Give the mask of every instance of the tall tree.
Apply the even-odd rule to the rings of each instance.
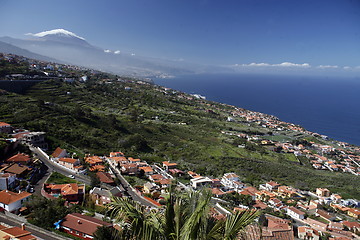
[[[183,195],[177,195],[171,192],[166,205],[165,211],[157,210],[149,210],[139,204],[129,199],[119,198],[114,198],[110,206],[112,216],[123,226],[122,235],[124,239],[135,239],[146,240],[150,239],[169,240],[211,240],[220,239],[233,240],[238,238],[238,234],[247,226],[252,223],[259,214],[255,211],[248,210],[241,212],[237,212],[226,217],[225,219],[217,220],[210,215],[210,211],[212,207],[210,191],[193,191]]]

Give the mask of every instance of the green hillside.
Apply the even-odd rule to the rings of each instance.
[[[220,131],[266,134],[268,138],[288,140],[302,139],[310,136],[283,131],[280,135],[273,136],[270,130],[244,122],[239,118],[236,123],[226,121],[234,107],[204,100],[200,100],[185,94],[142,82],[131,81],[127,79],[118,82],[113,75],[102,75],[85,82],[65,83],[59,80],[51,80],[34,85],[24,96],[5,92],[0,92],[0,121],[7,122],[15,126],[37,131],[46,131],[51,150],[58,146],[80,153],[107,154],[111,151],[123,151],[126,155],[140,158],[149,162],[159,162],[165,160],[176,162],[184,169],[219,178],[224,172],[237,172],[243,181],[256,184],[269,180],[275,180],[282,184],[288,184],[301,189],[313,189],[317,187],[326,187],[347,197],[354,197],[360,199],[360,190],[358,186],[359,177],[349,174],[315,170],[308,164],[300,165],[294,154],[277,153],[263,146],[243,141],[237,137],[223,134]],[[244,143],[245,147],[240,149],[239,146]]]

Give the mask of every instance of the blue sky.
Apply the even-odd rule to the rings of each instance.
[[[191,62],[222,65],[231,65],[235,67],[257,67],[261,68],[284,67],[283,62],[293,63],[292,67],[306,68],[305,62],[312,68],[353,70],[360,65],[360,0],[310,0],[228,0],[224,1],[188,0],[160,0],[96,1],[68,0],[56,1],[0,0],[0,36],[8,36],[25,38],[25,33],[34,33],[57,28],[63,28],[85,38],[89,43],[107,49],[118,50],[139,55],[171,59],[181,59]]]

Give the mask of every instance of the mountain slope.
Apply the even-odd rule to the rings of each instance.
[[[28,39],[17,39],[9,37],[0,37],[0,41],[2,41],[38,54],[61,60],[62,61],[77,65],[93,68],[104,71],[109,71],[118,74],[122,74],[140,76],[147,76],[151,77],[156,76],[164,76],[178,74],[186,74],[194,72],[194,65],[181,66],[179,62],[166,60],[152,59],[136,56],[133,54],[120,53],[119,51],[112,52],[94,46],[87,42],[84,38],[80,37],[73,33],[62,29],[57,29],[34,34],[27,34],[32,37]]]
[[[9,53],[18,55],[33,59],[34,59],[51,62],[56,62],[61,63],[61,61],[48,57],[38,54],[32,52],[25,49],[20,48],[5,42],[0,41],[0,52],[5,53]]]

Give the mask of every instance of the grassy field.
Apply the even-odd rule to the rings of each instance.
[[[47,183],[59,184],[74,183],[81,183],[73,179],[63,175],[57,172],[53,172],[50,176],[46,182]]]

